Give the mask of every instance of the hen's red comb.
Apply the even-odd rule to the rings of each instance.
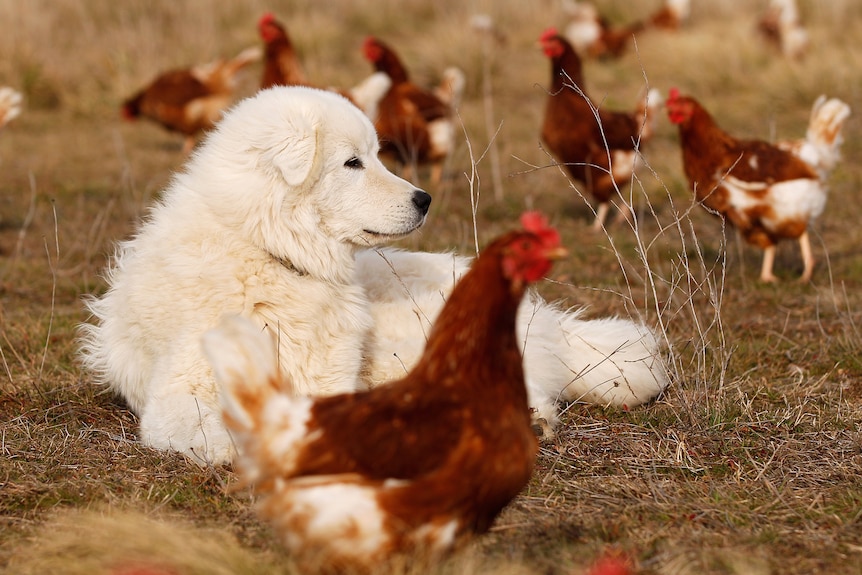
[[[675,101],[680,98],[680,92],[678,88],[676,87],[672,87],[669,91],[668,103],[669,102]]]
[[[528,211],[521,215],[520,220],[524,230],[529,232],[537,236],[541,239],[544,246],[550,248],[557,247],[561,244],[560,236],[557,230],[549,225],[546,217],[538,211]]]
[[[540,37],[540,41],[543,42],[548,40],[558,35],[558,30],[554,27],[549,27],[544,31]]]
[[[379,58],[380,51],[378,45],[378,40],[373,36],[369,36],[364,39],[362,46],[362,53],[367,60],[374,62]]]
[[[261,26],[269,24],[275,21],[275,15],[271,12],[267,12],[261,16],[258,22],[258,26]]]

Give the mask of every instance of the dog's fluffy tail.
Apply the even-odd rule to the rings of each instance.
[[[622,318],[583,319],[584,309],[563,310],[536,297],[521,307],[519,321],[519,334],[524,342],[525,373],[532,406],[537,410],[536,417],[547,422],[549,428],[553,428],[556,418],[554,403],[558,400],[577,401],[631,408],[652,400],[666,388],[669,382],[665,365],[662,358],[662,345],[652,330],[641,324]]]
[[[668,375],[661,354],[661,345],[655,334],[647,327],[627,319],[614,317],[591,320],[581,320],[568,314],[563,320],[563,328],[568,344],[568,357],[563,361],[569,368],[571,381],[561,391],[561,397],[568,401],[588,401],[592,403],[613,405],[625,408],[635,407],[652,400],[668,386]]]

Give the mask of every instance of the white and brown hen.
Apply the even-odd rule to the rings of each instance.
[[[601,231],[609,212],[611,201],[631,179],[639,162],[640,146],[651,138],[661,98],[657,90],[650,90],[633,112],[610,111],[603,108],[595,109],[586,95],[582,61],[569,42],[551,27],[543,33],[538,42],[551,63],[551,86],[547,94],[541,137],[548,149],[574,179],[584,183],[589,193],[598,203],[593,229]]]
[[[673,89],[666,103],[670,121],[679,127],[684,171],[697,200],[710,211],[719,215],[738,229],[747,242],[764,250],[760,279],[766,283],[778,280],[773,272],[776,243],[785,238],[799,240],[804,266],[800,281],[807,282],[812,278],[814,263],[808,232],[809,224],[823,213],[827,198],[827,189],[816,168],[793,153],[761,140],[743,140],[735,138],[724,131],[698,101]]]
[[[801,20],[796,0],[770,0],[768,8],[758,21],[758,30],[766,40],[780,50],[785,57],[798,60],[804,57],[808,50],[810,41],[808,32]]]

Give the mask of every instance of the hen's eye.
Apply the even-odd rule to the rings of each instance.
[[[360,169],[364,168],[364,164],[363,164],[362,160],[356,157],[352,157],[352,158],[345,162],[344,166],[353,169]]]

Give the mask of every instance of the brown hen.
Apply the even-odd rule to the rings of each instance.
[[[540,44],[545,54],[551,61],[551,87],[548,94],[541,136],[550,151],[566,168],[573,178],[584,183],[588,191],[598,203],[593,230],[602,229],[609,210],[609,202],[632,177],[637,164],[640,147],[652,134],[657,108],[662,101],[656,90],[650,91],[635,112],[616,112],[593,108],[585,93],[582,62],[570,43],[552,28],[542,34]]]
[[[278,374],[274,346],[253,324],[236,317],[205,336],[205,348],[223,389],[224,418],[235,437],[239,453],[238,464],[245,479],[255,483],[262,497],[259,512],[272,523],[300,562],[323,563],[334,570],[367,570],[401,553],[436,559],[469,536],[487,531],[500,511],[519,493],[530,477],[537,449],[525,387],[521,353],[515,331],[516,311],[528,285],[546,275],[554,259],[564,254],[557,234],[536,212],[523,215],[524,230],[508,233],[487,246],[451,293],[430,334],[422,358],[406,377],[368,391],[320,398],[294,397],[282,390],[291,388]]]
[[[260,59],[261,51],[257,48],[248,48],[234,58],[226,60],[221,59],[210,63],[189,68],[169,71],[157,76],[151,83],[122,103],[122,116],[130,121],[144,116],[169,130],[185,136],[183,151],[186,155],[192,150],[200,133],[212,127],[221,117],[224,110],[232,103],[237,83],[236,74],[247,65]]]
[[[309,85],[302,65],[285,26],[277,20],[272,13],[265,13],[258,22],[258,31],[264,43],[264,67],[261,85],[261,90],[274,86]]]
[[[449,102],[458,100],[456,95],[446,102],[431,90],[425,89],[412,82],[406,69],[398,55],[389,45],[374,37],[368,37],[363,44],[363,53],[366,59],[372,63],[376,72],[386,74],[393,84],[378,105],[375,126],[380,137],[381,153],[394,159],[404,170],[402,174],[406,179],[411,179],[415,167],[422,164],[432,164],[431,180],[434,184],[441,182],[443,164],[452,151],[454,144],[455,127],[453,121],[453,109]]]

